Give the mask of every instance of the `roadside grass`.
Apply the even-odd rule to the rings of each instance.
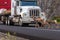
[[[16,37],[17,36],[13,36],[9,33],[11,32],[7,32],[5,36],[1,37],[0,40],[17,40]],[[15,35],[15,34],[14,33],[14,35]]]
[[[7,32],[7,36],[9,40],[16,40],[16,37],[14,36],[11,36],[10,32]],[[15,33],[13,34],[15,35]]]
[[[60,17],[53,17],[52,20],[56,20],[59,25],[60,23]]]

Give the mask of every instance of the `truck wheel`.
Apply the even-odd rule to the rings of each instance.
[[[8,25],[10,25],[10,20],[8,20]]]
[[[10,20],[6,20],[5,24],[8,25],[10,25]]]
[[[7,20],[7,25],[10,25],[10,20]]]
[[[30,25],[28,23],[24,23],[24,27],[25,25],[26,27]]]
[[[11,20],[9,22],[11,23],[8,25],[14,25],[14,24]]]
[[[6,26],[7,24],[7,19],[5,22]]]
[[[19,26],[22,26],[22,20],[20,18],[19,22]]]
[[[3,23],[5,26],[5,21]]]

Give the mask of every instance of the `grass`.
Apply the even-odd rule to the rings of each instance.
[[[17,40],[16,37],[17,36],[12,36],[9,31],[8,33],[7,31],[6,35],[0,38],[2,40]],[[15,34],[14,33],[14,35],[15,35]]]
[[[16,40],[16,37],[15,36],[11,36],[9,31],[7,34],[9,40]],[[14,35],[15,35],[15,34],[14,33]]]
[[[53,17],[52,20],[57,20],[57,23],[60,23],[60,17]]]

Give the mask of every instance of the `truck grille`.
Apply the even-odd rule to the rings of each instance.
[[[31,9],[33,10],[29,10],[30,17],[32,17],[34,14],[35,18],[37,16],[39,16],[39,10],[37,9]]]

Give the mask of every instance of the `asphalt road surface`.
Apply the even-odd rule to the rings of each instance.
[[[60,34],[60,28],[59,27],[60,27],[60,24],[57,24],[57,25],[56,24],[51,24],[51,28],[48,29],[48,26],[47,25],[44,27],[35,28],[35,27],[28,27],[27,25],[26,27],[20,27],[20,26],[9,26],[9,25],[3,25],[3,24],[0,24],[0,29],[9,30],[9,31],[18,32],[18,33],[23,33],[23,34],[31,35],[31,36],[37,36],[37,37],[49,38],[49,39],[60,40],[60,35],[59,34]],[[47,40],[47,39],[44,39],[44,40]],[[37,38],[36,40],[38,40]],[[57,26],[58,26],[58,27]],[[56,27],[57,27],[57,28]],[[0,31],[1,31],[1,30]],[[35,37],[34,37],[35,38]],[[28,40],[29,40],[29,39]],[[30,39],[31,40],[31,39]]]
[[[8,32],[0,32],[0,40],[31,40],[23,37],[18,36],[14,35],[16,34],[12,35],[9,33],[8,35]],[[4,24],[0,23],[0,27],[4,26],[5,28],[6,26],[9,27],[6,25],[2,25]],[[14,27],[14,26],[13,25],[13,27]]]

